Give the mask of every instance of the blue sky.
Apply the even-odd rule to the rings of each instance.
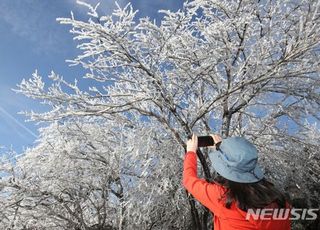
[[[74,58],[77,54],[76,43],[72,40],[72,36],[68,31],[70,27],[58,24],[55,19],[58,17],[69,17],[72,10],[76,18],[86,18],[86,8],[77,4],[75,0],[0,0],[0,110],[0,146],[12,147],[18,152],[22,152],[25,147],[33,146],[38,134],[37,129],[38,125],[33,122],[25,122],[26,117],[17,113],[21,111],[43,111],[47,109],[36,101],[25,97],[12,91],[21,80],[30,78],[32,73],[37,69],[39,74],[45,79],[52,70],[61,75],[66,79],[72,81],[76,78],[79,79],[83,76],[84,72],[80,67],[69,67],[65,60]],[[145,16],[159,19],[160,15],[157,13],[159,9],[170,9],[174,11],[181,7],[184,1],[182,0],[132,0],[133,8],[139,10],[137,18]],[[93,4],[100,2],[100,11],[106,14],[110,14],[115,6],[114,0],[85,0],[85,2]],[[122,7],[130,1],[124,0],[117,1]]]

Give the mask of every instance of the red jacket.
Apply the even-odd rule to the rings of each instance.
[[[190,193],[201,203],[214,213],[214,230],[257,230],[255,229],[264,230],[290,230],[290,222],[289,218],[282,220],[260,220],[262,219],[255,220],[251,215],[249,220],[246,220],[247,212],[240,210],[234,202],[229,209],[225,207],[225,199],[220,199],[225,192],[226,191],[224,187],[218,184],[214,183],[209,183],[204,180],[197,177],[197,158],[196,153],[189,151],[185,156],[184,164],[183,179],[183,184],[188,191]]]

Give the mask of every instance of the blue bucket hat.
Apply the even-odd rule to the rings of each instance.
[[[216,172],[217,172],[223,177],[231,181],[243,183],[252,183],[257,182],[264,178],[263,172],[257,163],[258,157],[258,153],[256,147],[246,139],[241,137],[230,137],[223,140],[218,149],[210,153],[209,156],[212,165]]]

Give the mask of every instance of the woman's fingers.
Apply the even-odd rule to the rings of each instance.
[[[221,139],[220,135],[214,134],[213,135],[209,135],[213,138],[215,144],[220,143],[222,141],[222,137]]]
[[[192,139],[193,139],[193,143],[197,146],[198,146],[198,138],[194,133]]]
[[[191,140],[190,138],[187,142],[187,151],[191,151],[196,152],[198,145],[198,137],[194,134],[193,133]]]
[[[220,143],[221,141],[222,143],[222,137],[221,139],[220,135],[214,134],[209,135],[213,138],[214,144],[215,145],[211,146],[210,147],[215,149],[216,148],[216,144]]]

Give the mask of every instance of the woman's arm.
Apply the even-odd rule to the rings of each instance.
[[[197,156],[195,152],[197,150],[189,146],[193,146],[197,143],[196,136],[191,139],[193,140],[189,140],[187,144],[187,152],[185,156],[184,162],[183,173],[183,184],[186,189],[190,193],[201,203],[208,208],[217,215],[218,215],[220,209],[223,204],[219,200],[223,192],[223,187],[217,184],[213,183],[209,183],[204,180],[197,177]]]

